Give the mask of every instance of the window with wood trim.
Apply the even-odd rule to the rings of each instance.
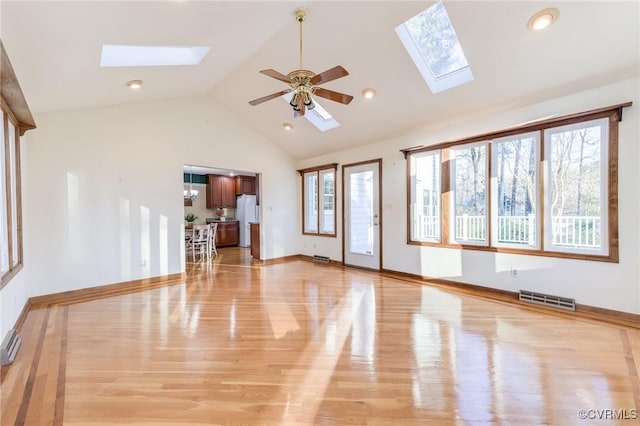
[[[20,166],[20,138],[27,130],[35,128],[35,123],[27,105],[3,45],[0,40],[0,79],[2,83],[0,93],[0,110],[1,114],[0,129],[0,277],[0,289],[5,286],[22,267],[23,262],[22,233],[21,185]]]
[[[441,168],[440,151],[415,153],[409,157],[411,189],[411,209],[409,210],[411,226],[411,240],[416,241],[426,241],[437,242],[441,241],[441,211],[440,207],[441,191]]]
[[[336,213],[335,192],[337,163],[311,168],[303,169],[298,171],[302,177],[302,191],[303,195],[302,200],[303,234],[309,235],[328,236],[336,237]]]
[[[414,244],[618,262],[617,197],[618,123],[622,118],[622,109],[632,104],[627,103],[530,124],[517,128],[431,146],[411,148],[403,151],[407,159],[408,175],[408,244]]]
[[[0,271],[3,281],[9,277],[13,271],[22,265],[21,213],[19,196],[20,180],[19,169],[19,138],[16,134],[16,128],[6,112],[2,109],[2,124],[0,131],[0,137],[2,141],[0,156],[0,218],[1,222],[0,229]]]

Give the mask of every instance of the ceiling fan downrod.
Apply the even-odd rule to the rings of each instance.
[[[300,64],[299,69],[303,70],[303,55],[302,57],[303,49],[303,35],[302,24],[308,15],[305,9],[301,8],[297,8],[294,12],[296,19],[299,23],[299,48]]]

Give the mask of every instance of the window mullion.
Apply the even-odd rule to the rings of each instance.
[[[316,184],[317,210],[317,230],[316,232],[318,235],[321,234],[321,221],[320,217],[323,212],[323,206],[319,203],[321,203],[321,189],[319,189],[325,185],[321,180],[320,171],[316,171],[316,178],[317,186]]]
[[[539,171],[538,182],[537,182],[539,194],[538,198],[539,208],[536,214],[540,224],[538,232],[538,236],[540,243],[540,249],[545,252],[546,242],[546,208],[545,204],[546,200],[546,193],[548,182],[548,177],[546,167],[547,163],[546,158],[546,145],[545,132],[541,130],[538,131],[539,141],[538,147],[540,151],[539,161],[538,162]]]
[[[451,226],[450,220],[452,204],[451,189],[451,171],[450,148],[446,148],[441,151],[441,207],[440,205],[441,212],[441,242],[447,244],[451,242],[450,234]]]
[[[485,164],[485,220],[486,232],[485,236],[487,245],[490,247],[494,246],[492,231],[493,230],[492,215],[493,215],[492,208],[492,149],[493,147],[491,139],[485,145],[486,160]]]

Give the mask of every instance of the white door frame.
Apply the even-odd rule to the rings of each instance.
[[[361,162],[346,164],[342,165],[342,264],[367,269],[382,270],[383,259],[382,222],[382,158],[378,158]],[[377,191],[378,198],[377,215],[377,226],[374,226],[374,232],[378,233],[377,237],[378,245],[378,254],[379,260],[377,268],[372,268],[356,265],[346,263],[347,239],[348,241],[347,228],[346,224],[347,222],[347,196],[350,195],[350,188],[346,181],[346,173],[345,169],[352,167],[367,165],[371,164],[374,169],[377,164],[378,183],[377,188],[373,189]]]

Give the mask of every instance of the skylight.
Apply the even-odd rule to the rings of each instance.
[[[198,65],[211,48],[203,46],[184,47],[178,46],[145,46],[123,45],[103,45],[100,66],[105,67],[124,67],[149,66]]]
[[[442,1],[439,1],[432,6],[395,28],[396,32],[433,93],[440,92],[473,80],[473,75],[449,17]]]
[[[320,130],[323,132],[340,126],[339,122],[334,118],[317,102],[317,98],[313,97],[313,101],[316,106],[312,109],[306,109],[304,117]],[[293,91],[280,97],[289,104],[293,95]]]

